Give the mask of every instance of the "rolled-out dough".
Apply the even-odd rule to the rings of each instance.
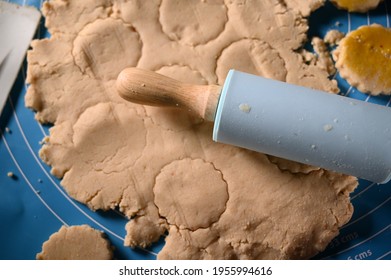
[[[156,241],[167,231],[166,244],[158,255],[159,259],[277,259],[308,258],[323,250],[338,233],[338,229],[350,219],[353,210],[348,196],[358,184],[356,178],[270,157],[257,153],[212,142],[212,125],[181,111],[173,109],[155,108],[127,103],[118,96],[115,90],[115,77],[123,67],[133,66],[153,70],[190,83],[205,84],[222,83],[229,68],[236,67],[240,70],[334,93],[338,91],[336,82],[328,79],[328,70],[314,57],[309,64],[301,48],[305,40],[308,27],[306,16],[313,10],[322,5],[324,1],[270,0],[191,0],[185,1],[145,0],[53,0],[42,5],[51,38],[32,42],[33,49],[28,54],[28,82],[30,86],[26,95],[26,105],[36,111],[36,118],[41,122],[49,122],[54,124],[40,152],[41,158],[52,167],[52,173],[62,179],[61,184],[74,199],[86,204],[93,210],[119,208],[130,220],[126,226],[125,245],[145,247]]]

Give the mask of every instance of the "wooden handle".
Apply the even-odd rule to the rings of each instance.
[[[214,121],[215,114],[221,90],[221,87],[216,85],[196,85],[186,84],[154,72],[137,68],[126,68],[118,76],[116,84],[117,90],[120,96],[126,100],[135,103],[154,106],[169,106],[182,108],[192,112],[209,121]]]

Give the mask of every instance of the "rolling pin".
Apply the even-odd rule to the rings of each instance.
[[[294,161],[320,167],[342,173],[351,175],[377,183],[387,183],[391,178],[391,108],[361,101],[346,97],[236,71],[230,69],[223,86],[213,85],[196,85],[186,84],[153,72],[136,68],[126,68],[117,77],[116,85],[119,95],[130,102],[155,106],[170,106],[182,108],[192,112],[206,120],[214,122],[213,137],[214,141],[237,146]]]

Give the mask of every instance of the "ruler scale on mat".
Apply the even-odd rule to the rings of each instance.
[[[22,6],[2,1],[0,1],[0,36],[1,40],[0,49],[0,112],[2,111],[9,92],[15,80],[28,48],[31,40],[33,37],[41,16],[40,12],[36,8],[27,6]]]

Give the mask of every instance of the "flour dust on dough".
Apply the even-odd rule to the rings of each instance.
[[[240,70],[334,93],[338,92],[336,82],[328,78],[328,70],[315,57],[308,63],[301,48],[306,39],[308,24],[306,16],[323,4],[323,0],[302,1],[292,0],[190,0],[186,1],[146,0],[54,0],[44,3],[43,12],[51,38],[33,42],[28,58],[29,67],[27,80],[30,85],[26,97],[26,105],[35,110],[37,120],[54,124],[40,152],[41,158],[52,167],[52,173],[62,179],[61,184],[70,196],[96,210],[107,210],[117,208],[129,218],[126,228],[125,245],[147,247],[167,232],[166,244],[158,255],[158,259],[278,259],[309,258],[323,250],[338,233],[340,227],[350,220],[353,209],[348,197],[357,185],[356,178],[273,158],[254,152],[216,143],[211,140],[212,125],[178,110],[135,105],[122,100],[115,91],[115,78],[123,68],[133,66],[156,71],[183,81],[198,84],[222,83],[229,68],[237,66]]]

